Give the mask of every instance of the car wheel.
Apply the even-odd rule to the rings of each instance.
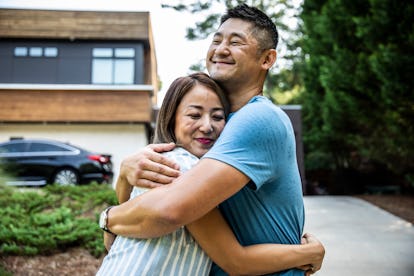
[[[78,176],[76,172],[72,169],[66,168],[65,169],[61,169],[58,171],[57,172],[54,177],[53,182],[54,183],[61,185],[73,185],[78,183]]]

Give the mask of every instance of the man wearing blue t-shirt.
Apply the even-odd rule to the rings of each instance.
[[[244,4],[228,11],[222,18],[220,26],[214,36],[206,57],[207,68],[210,75],[226,91],[231,104],[232,113],[223,132],[212,148],[193,169],[175,179],[178,174],[171,161],[156,152],[172,150],[173,145],[151,145],[138,154],[124,160],[117,186],[118,197],[129,194],[132,185],[151,187],[159,187],[121,205],[111,208],[107,215],[107,227],[111,232],[125,236],[145,238],[161,236],[198,219],[218,205],[242,245],[263,243],[300,244],[304,223],[304,210],[300,177],[296,159],[295,137],[290,121],[286,114],[261,95],[267,73],[276,60],[277,30],[273,23],[263,12]],[[304,275],[303,270],[291,269],[273,275]],[[312,264],[312,272],[319,270],[324,254],[323,247],[319,260]],[[225,275],[221,269],[216,266],[211,270],[211,275]]]

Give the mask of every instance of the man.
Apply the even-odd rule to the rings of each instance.
[[[206,58],[207,68],[211,77],[221,85],[228,95],[233,113],[220,137],[212,148],[193,169],[177,178],[169,185],[162,185],[133,200],[128,201],[105,212],[107,218],[105,227],[114,233],[126,236],[144,238],[160,236],[196,220],[218,205],[242,245],[265,243],[300,244],[304,221],[304,210],[300,177],[297,165],[294,133],[289,119],[285,113],[261,95],[265,79],[269,70],[276,61],[277,31],[271,20],[261,11],[244,4],[228,11],[222,18],[220,26],[213,39]],[[124,160],[117,186],[117,193],[122,202],[126,200],[131,188],[128,183],[135,185],[157,186],[157,183],[169,183],[177,174],[172,163],[156,153],[157,151],[170,150],[174,145],[151,145],[140,153]],[[275,275],[303,275],[303,271],[292,269]],[[322,245],[319,260],[314,264],[314,271],[319,270],[323,257],[324,251]],[[214,267],[211,274],[218,275],[223,273],[218,267]]]

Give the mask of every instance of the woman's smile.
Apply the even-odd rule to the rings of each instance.
[[[209,145],[214,143],[214,140],[209,138],[196,138],[196,140],[200,143],[204,145]]]

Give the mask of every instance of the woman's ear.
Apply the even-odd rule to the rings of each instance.
[[[268,49],[263,53],[264,57],[263,61],[262,66],[264,70],[269,70],[273,65],[276,61],[277,57],[277,51],[274,49]]]

